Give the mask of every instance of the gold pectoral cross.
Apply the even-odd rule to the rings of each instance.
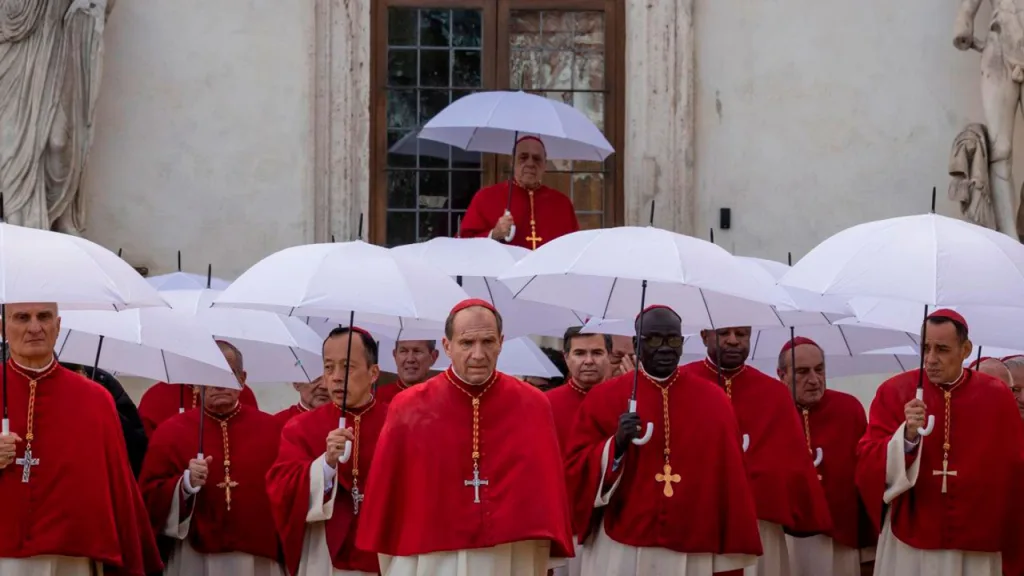
[[[957,471],[948,471],[948,460],[944,460],[943,463],[942,470],[933,470],[933,476],[942,475],[942,482],[941,493],[947,493],[947,481],[949,476],[957,476]]]
[[[537,236],[535,230],[531,230],[531,235],[525,238],[525,240],[532,243],[532,249],[536,251],[537,244],[543,240],[542,238]]]
[[[673,474],[671,464],[666,463],[663,469],[663,473],[659,473],[655,475],[656,482],[664,482],[664,487],[663,494],[667,497],[672,497],[674,493],[672,483],[679,483],[682,477],[678,474]]]
[[[227,506],[227,510],[230,511],[231,509],[231,489],[238,486],[238,483],[231,480],[230,475],[225,475],[225,481],[218,484],[217,487],[221,488],[225,490],[225,501]]]

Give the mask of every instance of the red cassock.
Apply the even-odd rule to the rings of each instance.
[[[375,397],[378,401],[390,404],[396,395],[401,392],[410,388],[399,380],[379,388],[375,392]]]
[[[1014,540],[1018,540],[1021,518],[1011,513],[1010,503],[1018,500],[1022,485],[1019,473],[1024,457],[1024,429],[1011,392],[1002,381],[979,372],[965,368],[964,380],[951,394],[949,470],[957,473],[947,478],[947,493],[941,493],[943,461],[945,399],[942,391],[925,378],[923,401],[929,414],[935,417],[935,428],[915,453],[906,457],[908,467],[915,457],[920,458],[920,474],[913,488],[895,498],[889,506],[892,532],[901,541],[914,548],[925,550],[955,550],[985,552],[1008,550]],[[880,531],[885,514],[883,496],[886,486],[887,444],[905,419],[905,404],[915,397],[920,370],[912,370],[890,378],[879,387],[871,406],[868,430],[859,444],[856,481],[874,528]]]
[[[184,393],[184,406],[187,411],[196,408],[196,396],[193,392],[193,387],[188,385],[172,384],[158,382],[144,393],[139,403],[138,409],[147,436],[151,438],[157,427],[163,422],[173,416],[178,415],[182,400],[182,393]],[[259,408],[254,394],[248,386],[241,391],[239,398],[240,403],[255,408]],[[185,386],[184,391],[181,386]]]
[[[563,452],[566,450],[577,412],[587,395],[587,391],[575,384],[570,377],[563,385],[547,391],[545,394],[550,403],[554,419],[560,447]]]
[[[574,500],[574,525],[581,543],[594,531],[601,510],[607,536],[622,544],[637,547],[659,547],[682,553],[741,554],[760,555],[762,551],[754,505],[743,464],[739,430],[724,392],[680,370],[669,389],[670,465],[679,478],[671,498],[664,495],[664,484],[655,478],[664,471],[665,429],[663,399],[659,386],[642,374],[637,390],[637,412],[642,422],[653,422],[654,434],[645,446],[630,445],[619,467],[620,482],[608,506],[598,509],[593,508],[600,479],[606,476],[606,486],[610,485],[613,454],[609,454],[606,468],[601,466],[605,444],[615,435],[620,415],[625,413],[632,390],[633,372],[612,379],[590,390],[578,411],[567,450],[566,485]]]
[[[570,557],[573,553],[570,519],[556,432],[549,405],[542,392],[501,372],[479,400],[480,479],[489,482],[479,488],[479,503],[474,503],[474,489],[464,483],[473,478],[471,394],[478,394],[483,387],[470,386],[460,381],[450,369],[398,395],[393,402],[375,453],[373,473],[368,480],[357,545],[361,549],[393,556],[414,556],[435,552],[486,548],[526,540],[550,540],[553,557]]]
[[[789,388],[779,381],[749,366],[731,375],[731,395],[732,405],[741,433],[749,435],[749,444],[745,459],[759,519],[782,526],[788,533],[807,536],[827,532],[833,528],[828,505],[812,461],[808,456],[803,428]],[[718,375],[708,361],[698,361],[683,366],[684,370],[718,386]]]
[[[533,192],[534,202],[533,212],[536,225],[536,234],[541,240],[537,241],[536,248],[556,238],[580,230],[573,203],[566,195],[552,188],[542,185]],[[488,237],[508,206],[509,181],[504,181],[481,189],[473,197],[461,223],[460,237]],[[533,249],[533,243],[525,239],[531,235],[530,219],[531,213],[529,192],[517,184],[513,184],[512,200],[510,209],[516,228],[515,236],[509,244],[526,248]]]
[[[274,417],[247,406],[240,406],[238,413],[228,419],[228,431],[231,481],[238,483],[231,490],[231,510],[227,510],[226,489],[217,486],[225,481],[225,459],[221,420],[206,413],[202,447],[204,455],[212,457],[206,485],[192,498],[194,507],[187,541],[196,552],[203,554],[238,552],[278,561],[278,542],[266,488],[265,475],[275,460],[280,432]],[[159,427],[150,442],[139,481],[153,527],[161,532],[166,524],[175,490],[191,459],[195,458],[199,449],[199,410],[191,410],[169,419]]]
[[[296,416],[310,411],[301,404],[295,404],[273,415],[280,428],[284,427],[286,423]]]
[[[329,403],[295,418],[286,425],[282,433],[277,461],[267,474],[268,490],[278,531],[282,538],[285,558],[289,574],[296,574],[300,564],[306,527],[306,518],[309,507],[310,475],[311,463],[325,453],[327,435],[338,427],[341,411],[335,404]],[[339,483],[331,518],[326,523],[326,538],[333,565],[336,569],[375,573],[380,570],[376,554],[357,549],[355,544],[360,520],[365,514],[355,515],[352,497],[352,473],[355,462],[354,457],[344,464],[339,464],[336,479]],[[364,409],[346,412],[348,428],[354,428],[354,415],[359,414],[358,469],[363,488],[369,475],[377,444],[387,416],[388,404],[375,401]]]
[[[877,537],[868,518],[855,483],[856,457],[857,446],[867,427],[867,420],[864,408],[860,401],[851,395],[833,390],[826,390],[819,402],[810,409],[807,417],[812,449],[822,448],[823,458],[817,469],[829,506],[833,527],[827,534],[842,545],[855,549],[875,546]]]
[[[143,501],[129,466],[119,418],[112,398],[102,386],[59,365],[38,380],[34,407],[32,457],[40,460],[30,471],[29,483],[22,483],[23,466],[12,464],[0,472],[0,557],[17,558],[51,555],[88,558],[108,565],[108,574],[139,576],[163,570]],[[10,431],[25,439],[28,410],[29,381],[12,362],[7,372]],[[17,458],[24,458],[25,442],[19,442]]]

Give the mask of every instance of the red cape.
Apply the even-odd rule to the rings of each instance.
[[[802,422],[797,414],[789,388],[779,381],[747,365],[740,373],[732,376],[732,405],[742,434],[749,435],[750,446],[744,456],[758,513],[759,519],[780,525],[790,533],[805,535],[829,532],[832,527],[828,504],[812,460],[808,456]],[[718,386],[718,375],[704,360],[684,365],[683,370]]]
[[[823,448],[823,460],[817,469],[829,506],[833,527],[827,534],[838,542],[848,547],[857,549],[876,545],[877,537],[868,518],[855,483],[856,457],[857,446],[867,427],[866,413],[861,402],[851,395],[833,390],[826,390],[819,402],[810,409],[808,416],[812,449]]]
[[[53,372],[39,381],[35,401],[33,455],[40,463],[31,469],[30,483],[22,483],[22,467],[12,464],[0,472],[0,557],[13,558],[53,555],[88,558],[118,568],[108,573],[126,576],[143,576],[163,569],[144,504],[129,466],[119,418],[110,394],[98,384],[59,365]],[[29,382],[12,363],[7,372],[9,411],[11,431],[25,438]],[[25,443],[19,442],[17,457],[24,457]]]
[[[301,414],[310,411],[300,404],[295,404],[273,415],[279,427],[282,428],[293,418]]]
[[[435,552],[485,548],[525,540],[550,540],[552,557],[572,557],[573,549],[568,503],[563,478],[563,468],[550,406],[541,392],[505,374],[496,373],[496,380],[482,397],[480,408],[480,478],[490,483],[480,488],[480,503],[474,503],[474,490],[463,483],[472,477],[472,409],[468,390],[478,394],[479,388],[462,384],[450,369],[398,395],[390,407],[374,460],[374,470],[368,481],[357,545],[360,549],[395,556],[412,556]]]
[[[542,240],[537,243],[538,248],[556,238],[579,230],[579,226],[572,202],[566,195],[552,188],[543,185],[534,191],[534,214],[536,225],[536,233]],[[464,238],[475,237],[489,237],[491,231],[505,211],[508,204],[508,181],[504,181],[481,189],[474,196],[462,220],[459,236]],[[517,184],[513,184],[511,211],[516,227],[516,234],[509,244],[530,249],[534,248],[532,243],[525,239],[531,235],[529,193]]]
[[[297,573],[301,560],[309,501],[310,469],[312,462],[324,454],[328,434],[337,428],[341,412],[335,404],[330,403],[297,417],[288,423],[282,433],[277,460],[267,475],[268,491],[273,507],[275,521],[283,542],[284,554],[289,574]],[[355,541],[363,511],[356,517],[351,496],[353,459],[345,464],[340,464],[336,478],[339,482],[332,516],[326,523],[327,543],[335,569],[378,573],[379,566],[376,554],[356,549]],[[365,409],[355,412],[347,411],[347,423],[350,428],[354,426],[353,413],[360,413],[359,456],[360,488],[365,489],[365,481],[369,475],[379,436],[384,425],[388,409],[387,404],[376,401]]]
[[[277,537],[266,491],[265,475],[275,459],[280,431],[274,417],[247,406],[241,406],[240,412],[228,421],[228,428],[232,481],[239,483],[232,490],[232,509],[227,511],[224,490],[216,485],[224,481],[224,460],[222,432],[218,419],[205,415],[203,442],[203,455],[212,456],[207,483],[193,498],[195,508],[188,536],[192,548],[203,554],[239,552],[275,560],[279,559]],[[175,489],[191,459],[196,457],[199,446],[199,410],[191,410],[169,419],[159,427],[150,443],[139,481],[154,529],[161,532],[166,523]]]
[[[896,497],[890,505],[892,530],[894,535],[909,546],[925,550],[954,549],[966,551],[995,552],[1006,550],[1019,532],[1020,517],[1010,514],[1008,504],[1019,499],[1021,480],[1018,475],[1024,456],[1024,429],[1012,394],[1003,381],[966,368],[963,381],[952,394],[949,469],[958,473],[947,480],[947,494],[941,494],[942,478],[932,471],[942,470],[945,402],[941,390],[924,378],[924,402],[928,408],[927,413],[935,416],[935,428],[916,455],[921,461],[919,475],[915,487]],[[905,420],[904,407],[915,395],[920,370],[912,370],[890,378],[879,387],[871,406],[868,430],[858,446],[857,485],[876,530],[880,530],[883,518],[887,445],[893,434]]]
[[[393,401],[396,395],[401,392],[410,388],[411,387],[404,384],[398,379],[394,383],[386,385],[376,390],[375,397],[378,401],[389,404]]]
[[[574,499],[574,525],[582,543],[591,533],[597,514],[603,511],[605,531],[613,540],[631,546],[664,548],[683,553],[743,554],[760,555],[762,551],[753,499],[744,469],[739,431],[727,398],[719,389],[680,370],[669,389],[672,472],[681,476],[672,497],[663,496],[663,484],[653,480],[664,467],[664,424],[662,394],[653,382],[643,375],[637,389],[637,412],[643,422],[654,422],[654,433],[647,446],[630,445],[622,461],[620,483],[610,503],[601,509],[594,509],[599,480],[611,467],[601,467],[603,448],[617,430],[619,416],[625,412],[632,390],[633,372],[612,379],[590,390],[578,411],[567,453],[566,484]]]
[[[144,393],[139,403],[138,410],[147,436],[151,438],[157,427],[166,420],[179,414],[179,410],[181,406],[182,391],[181,386],[187,386],[184,390],[184,406],[187,411],[196,407],[191,385],[170,384],[162,382],[158,382]],[[250,387],[244,387],[239,398],[240,403],[255,408],[259,408],[254,394]]]
[[[550,403],[555,423],[560,448],[564,453],[568,445],[573,424],[578,410],[587,395],[587,391],[573,386],[570,379],[564,384],[548,391],[545,394]]]

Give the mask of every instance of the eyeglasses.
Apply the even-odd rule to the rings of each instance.
[[[682,347],[684,340],[682,336],[672,336],[666,337],[654,335],[655,336],[645,336],[641,339],[653,348],[658,348],[666,345],[671,348],[678,348]]]

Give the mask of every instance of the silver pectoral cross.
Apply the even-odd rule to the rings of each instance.
[[[15,460],[16,464],[23,467],[22,479],[22,483],[28,483],[30,479],[31,467],[39,464],[39,458],[32,458],[32,452],[30,447],[27,447],[23,458],[19,458]]]
[[[361,503],[364,499],[364,495],[358,490],[358,485],[354,483],[352,488],[351,495],[353,501],[354,511],[354,515],[358,515]]]
[[[474,503],[479,504],[480,502],[480,487],[488,485],[488,481],[479,479],[479,470],[474,468],[473,475],[473,480],[464,480],[464,485],[468,487],[471,486],[474,488]]]

